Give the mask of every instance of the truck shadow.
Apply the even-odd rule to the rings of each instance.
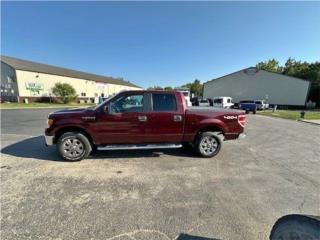
[[[25,139],[7,146],[1,149],[1,153],[17,157],[26,158],[31,158],[40,160],[44,160],[59,161],[60,159],[54,147],[50,147],[46,148],[44,140],[45,141],[43,136],[36,136],[38,137],[33,137]]]
[[[45,147],[45,141],[43,136],[38,136],[36,137],[31,137],[4,147],[1,149],[1,153],[17,157],[25,158],[29,158],[41,160],[56,161],[63,161],[57,152],[55,146]],[[181,149],[157,149],[155,150],[132,150],[99,151],[95,151],[88,157],[91,159],[101,159],[132,158],[136,158],[159,157],[163,154],[173,156],[191,158],[196,156],[190,151],[188,151]]]

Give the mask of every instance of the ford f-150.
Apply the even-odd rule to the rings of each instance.
[[[209,107],[187,107],[183,94],[175,91],[128,91],[122,92],[108,99],[102,103],[94,107],[83,109],[60,110],[48,115],[48,125],[45,131],[46,146],[56,144],[58,151],[64,160],[75,161],[80,160],[88,156],[93,149],[102,150],[167,148],[190,147],[194,149],[203,157],[212,157],[218,153],[224,140],[236,139],[243,134],[246,117],[243,111],[238,110],[220,109]]]

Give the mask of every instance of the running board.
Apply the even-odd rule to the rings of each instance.
[[[110,145],[98,146],[97,149],[100,150],[124,150],[141,149],[155,149],[174,148],[181,148],[182,146],[182,144],[150,144],[126,145],[121,144],[117,145]]]

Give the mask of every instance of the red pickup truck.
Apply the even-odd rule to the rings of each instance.
[[[88,156],[93,149],[102,150],[137,149],[174,148],[191,146],[203,157],[212,157],[219,152],[223,140],[236,139],[243,134],[246,117],[243,111],[223,109],[217,109],[210,107],[187,107],[183,94],[175,91],[128,91],[122,92],[110,98],[95,107],[80,109],[63,110],[51,113],[48,117],[48,126],[45,131],[46,146],[56,144],[58,151],[64,160],[75,161],[80,160]]]

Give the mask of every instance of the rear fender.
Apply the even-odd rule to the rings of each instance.
[[[218,119],[205,119],[201,121],[200,121],[199,125],[199,129],[203,129],[211,127],[215,127],[219,129],[223,132],[228,132],[228,128],[226,124],[222,121]]]

